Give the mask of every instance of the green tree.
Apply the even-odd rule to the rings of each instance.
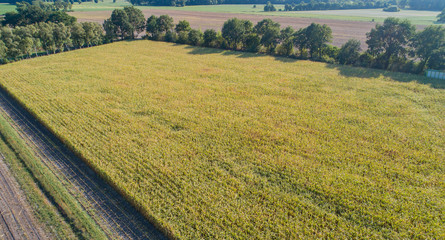
[[[159,32],[159,33],[164,34],[168,31],[171,31],[173,28],[174,27],[173,18],[167,15],[161,15],[157,20],[157,25]]]
[[[53,34],[55,49],[53,52],[55,52],[55,50],[64,51],[65,48],[68,48],[69,45],[71,45],[71,33],[68,27],[66,26],[62,23],[49,23],[54,26],[52,26],[53,30]]]
[[[103,28],[105,32],[105,38],[107,42],[111,42],[118,37],[117,34],[117,27],[112,23],[111,18],[107,19],[106,19],[103,24]]]
[[[122,9],[114,9],[111,16],[111,21],[115,26],[114,30],[116,31],[116,35],[121,37],[122,40],[127,37],[131,35],[134,30],[131,24],[130,24],[128,16],[126,12]]]
[[[47,53],[47,54],[51,51],[55,52],[56,48],[53,33],[53,25],[52,25],[48,23],[39,23],[38,26],[38,36],[41,42],[42,47]]]
[[[19,36],[15,36],[11,28],[7,27],[2,27],[1,30],[1,39],[4,44],[5,44],[6,48],[7,49],[6,54],[8,58],[12,58],[14,59],[18,57],[21,53],[21,52],[18,46],[18,42]]]
[[[244,43],[245,41],[244,46],[245,50],[251,52],[257,52],[260,50],[261,44],[261,40],[257,33],[249,33],[245,38]]]
[[[0,36],[0,63],[5,63],[6,61],[7,52],[7,48],[5,44],[1,39],[1,35]],[[1,31],[0,33],[1,34]]]
[[[199,30],[193,29],[189,31],[188,36],[188,40],[191,45],[198,46],[200,45],[203,39],[203,33]]]
[[[183,21],[178,21],[180,22],[176,25],[175,29],[176,33],[180,34],[178,33],[182,32],[187,32],[191,30],[191,28],[189,22],[185,20],[181,20]]]
[[[144,31],[145,27],[145,18],[141,10],[136,8],[132,6],[126,7],[124,7],[124,11],[125,11],[128,17],[129,24],[131,25],[131,29],[133,30],[130,35],[131,39],[133,39],[142,32]]]
[[[92,22],[84,22],[81,24],[85,34],[85,43],[88,47],[98,45],[102,43],[103,41],[103,31],[101,27],[98,23]]]
[[[268,1],[264,8],[264,10],[265,12],[276,11],[276,9],[274,5],[269,1]]]
[[[177,43],[186,44],[188,41],[188,34],[191,30],[191,28],[189,22],[185,20],[182,20],[184,21],[180,21],[175,27],[175,30],[178,35]]]
[[[343,45],[342,46],[338,54],[337,59],[340,64],[354,64],[359,60],[361,48],[361,44],[359,40],[351,39]]]
[[[322,25],[314,23],[307,27],[308,28],[301,29],[294,34],[294,44],[300,49],[300,53],[303,53],[306,48],[308,50],[311,58],[321,58],[322,54],[323,48],[325,48],[327,43],[331,41],[332,37],[332,32],[331,28],[326,25]]]
[[[265,46],[268,52],[273,53],[276,47],[280,40],[280,24],[275,22],[270,19],[263,19],[263,20],[259,22],[255,25],[254,30],[261,38],[260,43],[264,46]]]
[[[147,20],[146,25],[146,31],[147,35],[151,38],[154,38],[159,35],[158,34],[159,30],[157,24],[157,19],[158,19],[155,15],[151,15]]]
[[[389,69],[390,65],[401,60],[406,59],[406,55],[408,51],[407,48],[409,41],[415,33],[415,27],[407,20],[401,20],[397,18],[386,18],[383,25],[377,24],[375,28],[370,31],[367,35],[368,52],[375,57],[380,68]]]
[[[420,67],[420,71],[425,70],[425,67],[430,67],[439,70],[445,63],[445,28],[441,26],[429,26],[422,31],[417,33],[413,39],[412,45],[415,49],[416,56],[421,60]]]
[[[14,39],[17,45],[17,49],[19,50],[21,55],[26,55],[29,57],[33,50],[34,43],[33,38],[33,33],[30,28],[26,27],[28,26],[24,26],[22,27],[17,27],[13,29]]]
[[[72,43],[75,48],[80,48],[85,45],[85,36],[86,34],[82,24],[78,23],[75,23],[71,28],[71,35]]]
[[[306,28],[306,35],[308,40],[307,44],[309,51],[310,55],[312,58],[315,56],[321,57],[321,52],[326,45],[326,44],[332,40],[332,29],[325,24],[321,25],[320,24],[312,23],[311,25]]]
[[[204,33],[203,40],[204,38],[204,42],[203,45],[207,47],[215,47],[215,43],[218,37],[217,32],[215,30],[211,29],[207,29]]]
[[[226,39],[228,44],[231,49],[235,49],[243,48],[244,41],[247,35],[249,35],[253,30],[253,23],[248,20],[242,20],[235,18],[234,18],[227,20],[224,24],[222,30],[222,36]]]
[[[438,18],[437,22],[441,23],[445,23],[445,9],[443,9],[441,13],[436,17]]]

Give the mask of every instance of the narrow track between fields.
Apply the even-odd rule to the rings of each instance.
[[[40,240],[47,239],[47,237],[33,217],[31,208],[24,198],[24,194],[20,189],[18,184],[15,180],[5,162],[3,154],[0,153],[0,239],[4,240],[15,239],[31,239]]]
[[[0,113],[4,115],[34,152],[42,161],[57,177],[61,182],[65,183],[66,187],[88,213],[104,231],[110,239],[166,239],[166,237],[149,222],[127,201],[117,192],[101,178],[79,158],[67,148],[64,144],[22,107],[2,89],[0,89]]]

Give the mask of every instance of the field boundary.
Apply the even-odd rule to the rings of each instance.
[[[95,217],[95,221],[103,228],[105,227],[108,236],[111,237],[121,236],[122,238],[145,239],[166,239],[161,233],[143,217],[138,212],[131,202],[123,198],[117,189],[112,184],[108,184],[109,180],[104,178],[81,157],[66,144],[33,113],[26,108],[15,96],[11,94],[2,86],[0,86],[0,105],[8,116],[15,124],[14,128],[23,139],[33,146],[34,152],[41,157],[44,162],[56,175],[65,174],[63,178],[67,180],[72,188],[77,188],[77,192],[84,196],[84,201],[80,202],[91,215],[93,210],[100,217]],[[35,136],[29,136],[36,132]],[[110,236],[110,231],[114,232]]]

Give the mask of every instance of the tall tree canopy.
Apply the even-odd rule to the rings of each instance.
[[[246,38],[246,36],[252,32],[253,30],[253,23],[248,20],[242,20],[235,18],[234,18],[227,20],[223,25],[222,31],[222,35],[227,41],[231,49],[235,49],[244,48],[243,43]]]
[[[397,18],[386,18],[383,25],[377,24],[375,28],[370,31],[367,35],[368,52],[378,60],[381,64],[380,68],[389,69],[390,64],[406,59],[406,55],[408,51],[407,46],[411,38],[415,32],[415,26],[411,24],[408,20],[401,20]]]
[[[445,68],[445,28],[441,26],[429,26],[422,31],[417,33],[413,39],[413,43],[412,44],[415,49],[416,54],[421,60],[420,70],[423,71],[427,67],[439,70]]]

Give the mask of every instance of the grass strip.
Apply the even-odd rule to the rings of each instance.
[[[0,116],[0,150],[4,155],[25,192],[28,200],[34,208],[40,220],[45,223],[54,235],[60,239],[107,239],[105,233],[101,230],[90,216],[84,211],[79,203],[68,191],[56,177],[26,146],[25,142],[20,138],[15,130],[10,125],[3,116]],[[52,202],[53,206],[46,200],[43,194]],[[60,216],[56,211],[60,211]],[[68,222],[70,227],[66,226]]]

